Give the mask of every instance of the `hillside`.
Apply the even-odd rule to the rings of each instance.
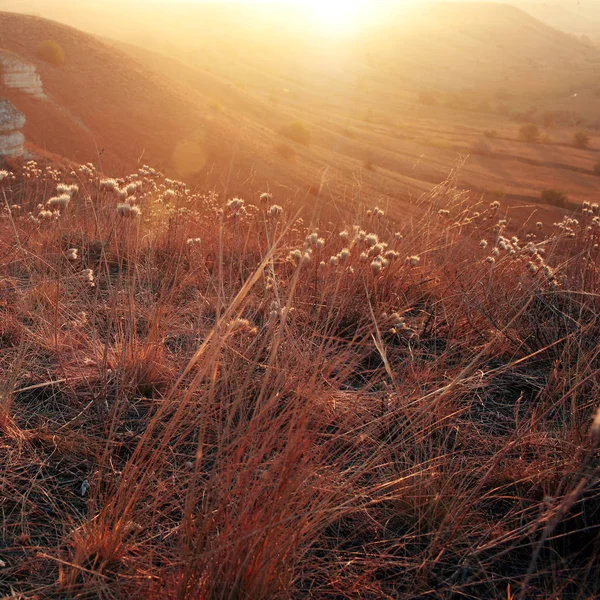
[[[61,10],[65,20],[87,22],[94,34],[41,17],[0,12],[0,600],[588,600],[600,598],[600,123],[600,52],[510,6],[495,4],[430,4],[362,22],[352,35],[352,15],[335,13],[336,3],[272,7],[189,3],[185,0],[66,1],[22,0],[28,6]]]
[[[596,2],[570,2],[551,0],[535,2],[536,1],[519,1],[518,5],[536,18],[557,29],[577,35],[589,36],[592,40],[600,41],[600,15]]]
[[[50,102],[41,102],[4,88],[2,94],[12,100],[27,116],[26,137],[31,144],[57,154],[85,162],[98,162],[111,172],[124,173],[143,163],[152,163],[175,176],[189,177],[204,173],[218,163],[220,167],[234,155],[236,141],[232,124],[212,117],[202,93],[180,84],[163,73],[150,69],[95,37],[57,23],[34,17],[0,12],[0,26],[2,46],[36,65]],[[45,39],[55,40],[64,51],[66,58],[64,65],[58,67],[47,64],[36,56],[37,43]],[[249,150],[242,153],[246,159],[252,154]]]
[[[6,91],[6,95],[27,117],[25,133],[28,144],[80,162],[92,161],[117,174],[150,162],[171,176],[228,194],[254,195],[267,188],[309,206],[309,214],[325,210],[331,215],[354,210],[356,204],[377,202],[397,217],[412,211],[414,200],[444,181],[458,164],[458,183],[476,194],[503,195],[515,203],[538,201],[541,190],[550,187],[566,190],[576,202],[595,199],[594,152],[569,147],[574,123],[548,131],[552,144],[525,145],[517,140],[520,121],[500,111],[527,112],[534,101],[539,111],[557,109],[567,114],[592,114],[599,52],[507,5],[466,4],[459,20],[453,5],[425,4],[417,12],[395,16],[375,34],[369,29],[356,39],[333,43],[311,36],[286,38],[287,20],[274,30],[277,14],[236,36],[234,31],[224,32],[232,7],[216,15],[206,36],[208,7],[189,8],[188,21],[180,8],[165,16],[165,29],[150,49],[100,38],[39,17],[0,13],[1,45],[36,64],[50,102],[42,103]],[[65,64],[56,68],[37,59],[36,46],[43,39],[55,40],[65,51]],[[297,121],[305,123],[312,137],[309,146],[285,138],[279,131]],[[418,102],[421,90],[432,90],[443,99],[433,107]],[[253,9],[246,7],[236,15],[236,23],[249,18]],[[492,131],[496,138],[482,142],[485,133]],[[139,19],[152,21],[153,9]]]

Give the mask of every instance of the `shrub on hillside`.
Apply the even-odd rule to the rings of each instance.
[[[519,137],[522,141],[530,143],[534,143],[539,141],[540,137],[540,132],[539,128],[536,124],[532,123],[528,123],[520,127],[519,132]]]
[[[567,206],[568,199],[567,195],[563,192],[556,190],[551,189],[547,189],[542,191],[541,196],[542,201],[547,204],[554,206],[563,208]]]
[[[428,90],[424,90],[419,93],[418,99],[419,103],[428,106],[438,105],[438,100],[437,95],[434,91]]]
[[[285,144],[279,144],[276,148],[277,153],[286,160],[290,160],[294,158],[296,154],[295,150],[289,146]]]
[[[47,40],[40,43],[36,50],[36,55],[42,60],[54,66],[62,66],[65,61],[64,49],[58,43],[52,40]]]
[[[310,145],[312,137],[312,133],[306,124],[300,121],[295,121],[283,127],[280,131],[281,134],[296,142],[307,146]]]
[[[510,114],[510,108],[507,104],[503,103],[501,103],[497,105],[496,110],[499,115],[504,116],[509,116]]]
[[[492,153],[493,149],[489,141],[484,138],[480,138],[475,142],[471,148],[471,151],[473,154],[488,155]]]
[[[573,144],[576,148],[583,149],[588,148],[590,139],[588,134],[584,132],[580,131],[575,133],[573,137]]]

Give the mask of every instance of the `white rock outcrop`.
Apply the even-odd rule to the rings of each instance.
[[[0,50],[0,80],[6,87],[18,90],[28,95],[41,100],[46,99],[41,79],[34,64],[28,63],[16,55],[6,50]]]
[[[24,155],[24,145],[25,139],[20,130],[24,127],[26,120],[24,115],[19,111],[15,107],[12,103],[5,99],[0,98],[0,157],[7,158],[19,157]]]

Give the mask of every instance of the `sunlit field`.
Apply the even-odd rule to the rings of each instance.
[[[120,19],[104,4],[30,3],[25,7],[0,0],[0,600],[185,600],[408,599],[590,600],[600,597],[600,218],[597,101],[600,56],[591,19],[570,11],[572,28],[586,21],[586,35],[560,31],[517,8],[493,3],[339,2],[275,3],[124,3]],[[547,13],[567,21],[562,3]]]

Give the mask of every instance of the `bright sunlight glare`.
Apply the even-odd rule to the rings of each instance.
[[[321,33],[327,33],[331,35],[348,35],[357,32],[368,18],[370,10],[368,2],[359,0],[312,0],[306,3],[306,7],[309,13],[309,17],[315,29]]]

